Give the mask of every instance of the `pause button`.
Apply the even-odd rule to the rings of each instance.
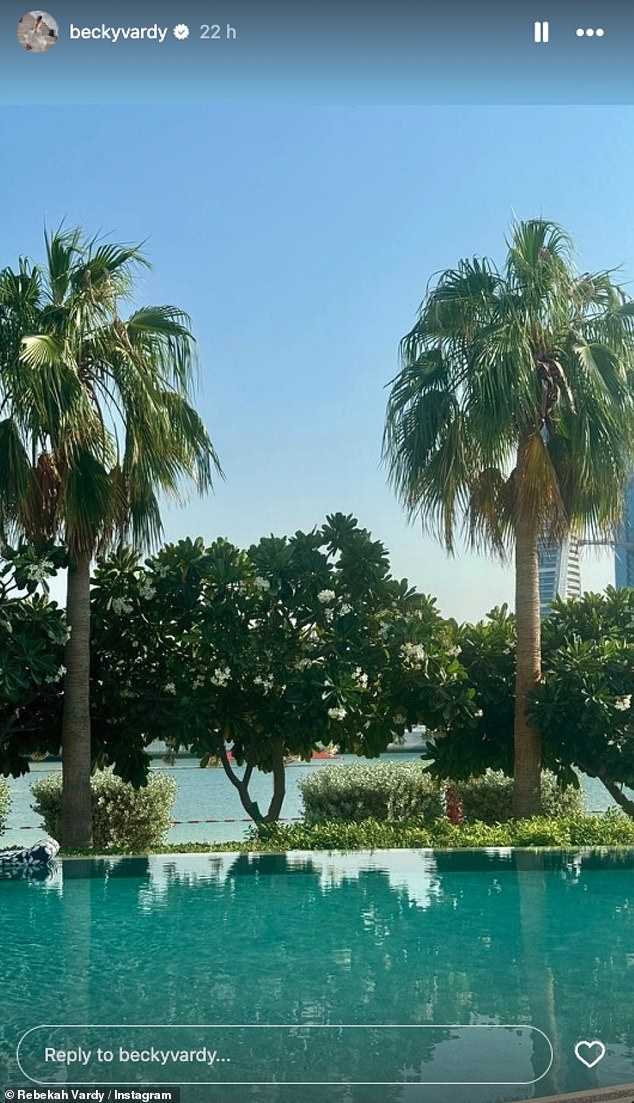
[[[536,21],[534,24],[534,39],[535,43],[544,44],[549,42],[549,23],[546,21]]]

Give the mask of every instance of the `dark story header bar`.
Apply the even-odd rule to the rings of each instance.
[[[58,32],[52,48],[43,51],[18,41],[17,26],[26,9],[23,4],[3,4],[0,16],[0,92],[3,103],[216,102],[423,103],[628,103],[634,101],[634,6],[614,0],[610,3],[522,2],[491,0],[487,3],[410,0],[213,0],[166,3],[51,1]]]

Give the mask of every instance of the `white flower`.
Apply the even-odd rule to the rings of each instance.
[[[267,692],[273,688],[274,682],[273,677],[271,676],[264,678],[258,674],[254,679],[254,684],[262,686],[263,690]]]
[[[171,695],[175,695],[176,691],[175,683],[170,682],[165,685],[164,690],[167,693]]]
[[[56,643],[61,644],[67,643],[70,638],[70,628],[64,625],[59,624],[52,628],[47,628],[46,631],[48,637]]]
[[[345,615],[351,612],[353,607],[348,603],[343,603],[340,609],[340,615]]]
[[[117,616],[127,615],[132,612],[133,606],[122,598],[113,598],[111,604],[112,611]]]
[[[340,721],[344,719],[346,715],[346,709],[342,707],[333,707],[328,710],[328,715],[331,719]]]
[[[148,580],[142,580],[139,585],[139,593],[142,598],[149,599],[155,596],[155,589]]]
[[[259,576],[254,579],[254,586],[258,589],[262,591],[266,591],[270,589],[270,582]]]
[[[196,676],[193,680],[192,684],[192,688],[196,689],[201,687],[205,684],[204,679],[200,676]]]
[[[447,650],[447,655],[450,657],[456,657],[460,654],[462,650],[460,646],[456,645],[456,646],[452,647]]]
[[[620,697],[616,698],[615,703],[615,708],[620,711],[625,711],[631,708],[632,695],[627,695]]]
[[[23,572],[26,578],[32,581],[41,582],[45,580],[49,575],[55,571],[53,564],[49,560],[44,560],[40,563],[30,564],[26,565]]]
[[[365,688],[368,684],[368,675],[362,671],[360,667],[356,667],[352,675],[354,681]]]
[[[410,642],[403,644],[400,650],[403,657],[405,666],[414,667],[421,666],[425,661],[427,657],[426,652],[422,644],[417,644]]]
[[[215,685],[220,687],[226,685],[231,677],[231,669],[227,666],[223,668],[219,667],[215,669],[209,680]]]
[[[335,599],[335,591],[328,589],[324,589],[318,593],[317,597],[320,603],[325,604],[329,603]]]
[[[483,711],[481,708],[477,708],[479,709],[476,709],[474,714],[476,718],[481,718],[483,715]]]

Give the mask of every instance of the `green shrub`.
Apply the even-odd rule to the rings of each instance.
[[[299,782],[304,808],[304,821],[309,825],[331,822],[354,823],[370,819],[394,821],[417,819],[430,823],[443,814],[443,796],[437,784],[429,775],[424,764],[420,762],[379,763],[348,766],[344,765],[325,767]]]
[[[171,812],[176,790],[176,782],[163,774],[151,774],[147,786],[136,790],[110,772],[102,772],[91,779],[93,802],[93,846],[97,848],[119,848],[123,850],[143,851],[161,845],[171,825]],[[36,781],[31,788],[35,799],[33,808],[42,818],[45,829],[52,836],[58,838],[62,783],[60,774]]]
[[[465,820],[469,822],[480,821],[491,824],[508,822],[512,817],[513,779],[502,772],[489,769],[484,775],[461,781],[452,782],[462,803]],[[570,814],[583,815],[584,809],[583,791],[570,786],[563,789],[558,785],[555,775],[548,771],[543,771],[541,786],[542,810],[543,817],[554,818]]]
[[[493,824],[478,822],[455,825],[442,816],[433,825],[416,820],[400,823],[371,820],[355,823],[330,822],[309,826],[305,824],[277,825],[250,829],[244,844],[231,844],[231,849],[268,851],[305,850],[342,850],[412,848],[552,847],[561,848],[634,846],[634,821],[616,809],[601,815],[564,814],[555,818],[539,817],[527,820]]]
[[[6,829],[6,823],[11,804],[11,795],[9,786],[6,780],[0,778],[0,836]]]
[[[399,823],[367,819],[357,822],[326,822],[310,826],[303,823],[254,827],[248,833],[245,849],[272,850],[346,850],[396,848],[425,848],[433,845],[433,835],[430,825],[415,821]]]

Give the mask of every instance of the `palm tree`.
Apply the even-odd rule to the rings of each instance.
[[[492,551],[503,558],[515,549],[515,606],[517,630],[517,666],[514,734],[514,814],[520,818],[539,811],[541,739],[526,710],[527,696],[540,679],[541,654],[537,548],[541,539],[555,543],[570,531],[600,533],[610,529],[621,515],[624,485],[634,440],[634,403],[631,377],[634,323],[634,305],[606,272],[580,275],[574,266],[571,240],[557,225],[541,219],[514,224],[503,269],[486,259],[462,260],[457,268],[443,272],[427,293],[414,326],[401,342],[402,368],[391,384],[382,451],[391,482],[410,519],[420,517],[426,529],[438,535],[451,555],[458,523],[470,547]]]
[[[194,344],[187,315],[170,305],[136,308],[124,321],[119,308],[131,298],[136,270],[149,265],[141,249],[86,239],[78,229],[46,234],[46,264],[41,267],[21,259],[17,272],[7,268],[0,272],[0,537],[17,534],[41,546],[51,539],[62,539],[68,551],[67,619],[71,634],[66,648],[62,742],[63,755],[62,842],[67,847],[87,847],[91,844],[89,667],[91,562],[94,556],[124,538],[139,548],[155,544],[162,530],[158,494],[181,498],[183,483],[191,479],[200,493],[210,487],[214,471],[222,474],[213,445],[190,400],[194,379]]]

